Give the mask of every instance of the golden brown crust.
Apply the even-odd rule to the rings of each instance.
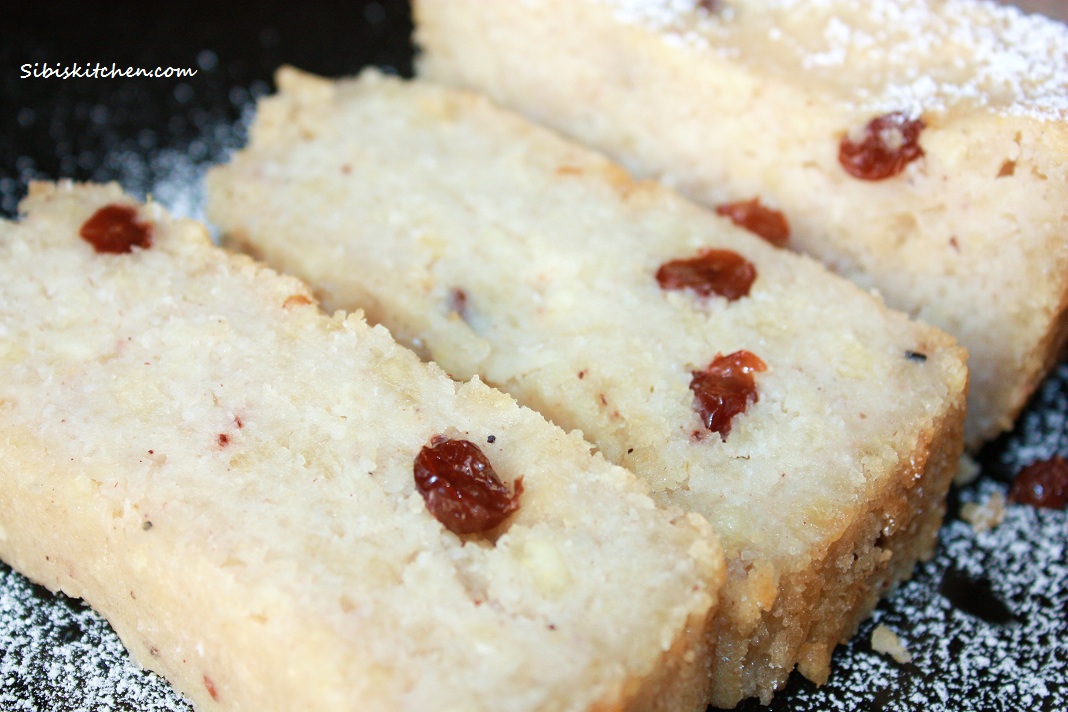
[[[1019,393],[1018,406],[1011,415],[1013,421],[1018,416],[1043,379],[1063,358],[1068,344],[1068,284],[1061,294],[1057,306],[1052,316],[1050,326],[1044,338],[1036,347],[1034,352],[1041,365],[1037,368],[1031,370],[1031,377],[1020,388]]]
[[[708,681],[712,664],[712,651],[706,646],[706,637],[710,618],[692,618],[685,631],[661,657],[661,661],[652,674],[643,678],[631,678],[625,683],[617,696],[594,704],[589,712],[682,712],[688,710],[703,712],[708,706]]]
[[[730,567],[722,604],[711,633],[718,652],[712,673],[713,705],[731,707],[747,696],[759,696],[765,705],[788,678],[796,661],[799,672],[818,684],[827,680],[831,655],[837,644],[847,641],[880,600],[894,585],[909,578],[916,563],[932,555],[945,508],[945,496],[952,481],[962,450],[965,396],[963,392],[948,411],[920,435],[910,456],[902,461],[912,464],[881,483],[882,491],[871,498],[869,510],[858,512],[843,532],[809,568],[782,574],[774,607],[763,612],[757,625],[739,631],[732,613],[740,597],[751,595],[751,586],[730,577]]]

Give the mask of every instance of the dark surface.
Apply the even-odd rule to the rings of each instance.
[[[351,75],[370,63],[405,74],[411,74],[410,22],[407,2],[287,2],[283,0],[224,3],[197,1],[174,3],[136,2],[4,2],[0,3],[0,137],[0,214],[13,215],[27,179],[109,180],[124,177],[122,165],[113,156],[131,152],[145,156],[169,149],[188,150],[194,161],[214,161],[253,98],[273,90],[272,77],[278,66],[287,63],[327,76]],[[187,78],[22,78],[21,65],[37,63],[145,67],[194,68],[198,74]]]
[[[405,2],[286,2],[267,0],[257,3],[109,3],[106,10],[91,3],[0,3],[0,213],[11,217],[29,179],[118,180],[138,196],[152,193],[179,212],[197,213],[199,194],[193,187],[204,168],[241,144],[253,99],[271,91],[273,70],[285,62],[328,76],[351,74],[371,63],[406,75],[411,73],[410,20]],[[886,602],[849,645],[838,650],[831,682],[819,689],[797,677],[770,707],[775,710],[1068,709],[1068,525],[1065,514],[1010,505],[1006,523],[982,535],[954,517],[959,505],[1004,491],[1011,476],[1025,464],[1055,454],[1068,455],[1068,368],[1063,366],[1045,385],[1016,432],[983,451],[981,479],[953,495],[950,520],[936,556]],[[164,682],[132,668],[106,625],[77,602],[48,594],[0,564],[0,710],[121,710],[182,709]],[[191,67],[199,72],[191,78],[20,79],[20,65],[36,62]],[[914,658],[903,665],[870,650],[870,633],[878,622],[899,633]],[[742,709],[764,709],[751,702]]]

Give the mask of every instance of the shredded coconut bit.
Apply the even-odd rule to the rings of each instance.
[[[770,0],[724,0],[712,12],[695,0],[596,0],[611,7],[618,21],[648,28],[673,45],[708,50],[792,82],[802,81],[859,111],[878,112],[903,111],[915,116],[923,112],[948,110],[960,105],[990,108],[1003,114],[1047,120],[1068,120],[1068,27],[1044,16],[1023,14],[1018,8],[984,0]]]
[[[873,650],[880,653],[887,654],[898,663],[904,664],[912,661],[912,657],[899,636],[884,624],[878,624],[872,632],[871,639],[871,645]]]
[[[1006,514],[1006,498],[1002,492],[994,492],[984,503],[966,502],[961,508],[961,518],[972,526],[977,533],[982,533],[992,529],[1004,521]]]

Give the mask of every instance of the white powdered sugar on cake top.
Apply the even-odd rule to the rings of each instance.
[[[1056,121],[1068,118],[1068,27],[1041,15],[1026,15],[1017,8],[983,0],[877,0],[861,3],[850,0],[721,0],[712,3],[695,0],[596,0],[612,7],[619,22],[644,26],[662,35],[667,43],[712,50],[771,71],[790,81],[815,83],[834,98],[863,110],[922,112],[949,110],[959,105],[987,107],[1003,113]]]

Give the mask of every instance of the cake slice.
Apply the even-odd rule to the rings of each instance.
[[[568,429],[580,429],[607,458],[644,476],[659,502],[708,517],[727,550],[727,581],[709,645],[716,650],[710,688],[721,706],[755,694],[767,699],[797,664],[812,679],[825,679],[832,650],[935,543],[946,490],[960,452],[966,373],[961,349],[941,331],[909,320],[807,258],[774,247],[652,182],[636,182],[615,164],[466,92],[387,78],[373,72],[337,84],[285,69],[278,76],[281,93],[261,102],[248,147],[208,175],[209,213],[231,241],[310,281],[329,307],[362,307],[396,336],[459,378],[481,376]]]
[[[834,270],[883,295],[889,305],[949,331],[968,349],[971,378],[965,440],[972,448],[1008,429],[1036,385],[1059,355],[1068,330],[1068,28],[1051,20],[981,0],[529,0],[503,3],[474,0],[415,0],[421,74],[438,81],[470,87],[607,153],[640,176],[656,176],[698,201],[725,211],[753,200],[783,215],[792,247],[814,255]]]
[[[201,710],[703,710],[709,655],[701,639],[723,572],[719,546],[701,518],[658,509],[635,476],[589,452],[589,445],[479,382],[456,383],[356,315],[323,315],[303,284],[213,246],[202,225],[169,217],[158,205],[139,206],[114,187],[32,186],[20,223],[0,222],[0,557],[47,588],[83,598],[108,618],[135,659],[171,680]]]

